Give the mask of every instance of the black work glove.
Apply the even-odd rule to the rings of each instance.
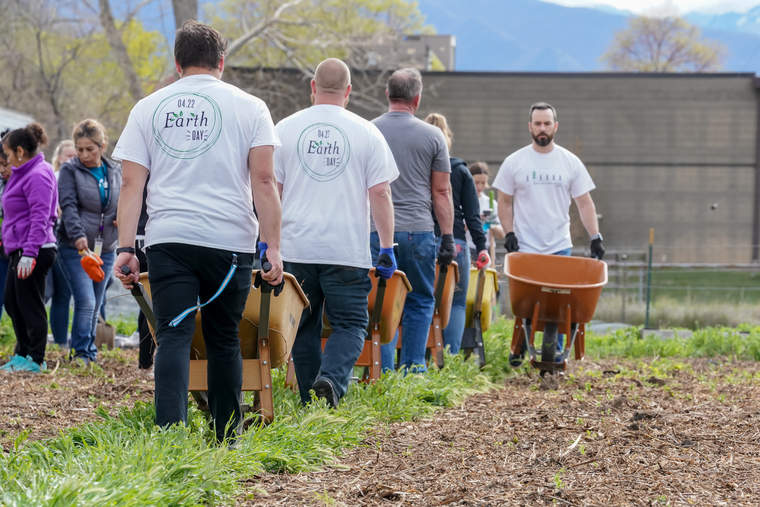
[[[454,259],[456,255],[456,250],[453,235],[451,234],[445,234],[441,236],[441,241],[438,253],[438,263],[443,267],[448,266]]]
[[[273,292],[275,297],[279,296],[284,287],[285,281],[284,275],[281,282],[276,285],[272,285],[261,276],[262,272],[267,272],[271,269],[271,265],[268,261],[264,250],[261,255],[262,269],[257,271],[253,281],[253,286],[256,288],[261,288],[262,292]]]
[[[602,238],[596,238],[591,241],[590,246],[591,258],[594,258],[602,261],[605,251],[603,244]]]
[[[504,244],[505,248],[508,253],[520,251],[519,250],[518,240],[514,232],[510,232],[506,234]]]

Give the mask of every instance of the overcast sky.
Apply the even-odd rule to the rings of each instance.
[[[549,2],[571,6],[591,6],[603,4],[638,13],[647,13],[653,9],[658,10],[663,8],[676,10],[679,15],[691,11],[716,12],[725,12],[729,11],[742,12],[760,4],[759,0],[543,0]]]

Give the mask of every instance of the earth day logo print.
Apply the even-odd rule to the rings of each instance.
[[[315,123],[303,130],[299,137],[297,146],[300,163],[305,173],[317,181],[324,182],[334,180],[344,172],[350,158],[351,150],[348,138],[340,128],[332,124],[326,123]]]
[[[222,125],[222,115],[218,104],[210,97],[204,94],[193,92],[174,93],[163,99],[155,110],[153,115],[152,124],[153,136],[163,151],[172,157],[180,159],[189,159],[196,158],[210,149],[217,141],[221,133]]]

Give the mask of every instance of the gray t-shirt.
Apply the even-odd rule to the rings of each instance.
[[[451,173],[448,149],[444,136],[440,129],[421,120],[406,112],[388,112],[373,120],[390,147],[399,170],[400,175],[391,185],[395,223],[395,231],[414,232],[427,232],[435,230],[432,212],[431,179],[432,171]]]

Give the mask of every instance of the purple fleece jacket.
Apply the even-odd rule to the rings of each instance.
[[[4,215],[2,226],[2,242],[6,255],[23,248],[23,255],[36,258],[41,245],[56,242],[53,229],[57,216],[57,186],[52,167],[44,160],[44,156],[40,153],[19,167],[13,167],[2,196],[2,204]]]

